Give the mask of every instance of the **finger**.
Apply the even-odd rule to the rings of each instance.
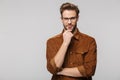
[[[70,32],[72,31],[70,30],[66,30]]]

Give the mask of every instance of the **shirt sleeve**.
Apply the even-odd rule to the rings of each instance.
[[[88,52],[85,54],[84,55],[84,64],[80,66],[78,66],[78,69],[83,76],[86,77],[93,76],[95,72],[97,60],[97,50],[96,41],[93,39],[90,43]]]
[[[56,65],[54,59],[55,54],[56,56],[57,50],[54,44],[55,42],[51,40],[52,41],[48,40],[47,43],[46,53],[47,63],[47,69],[51,74],[55,74],[63,69],[61,68],[56,67]]]

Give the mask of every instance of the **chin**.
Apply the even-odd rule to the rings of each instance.
[[[72,29],[68,29],[66,30],[72,31]]]
[[[70,31],[72,32],[71,28]]]
[[[74,29],[72,28],[68,29],[68,30],[72,31]]]

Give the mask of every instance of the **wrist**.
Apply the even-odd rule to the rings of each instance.
[[[66,42],[63,42],[64,47],[65,46],[66,46],[70,45]]]

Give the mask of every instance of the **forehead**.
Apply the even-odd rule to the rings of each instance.
[[[77,15],[75,10],[64,10],[62,14],[63,17],[75,17]]]

